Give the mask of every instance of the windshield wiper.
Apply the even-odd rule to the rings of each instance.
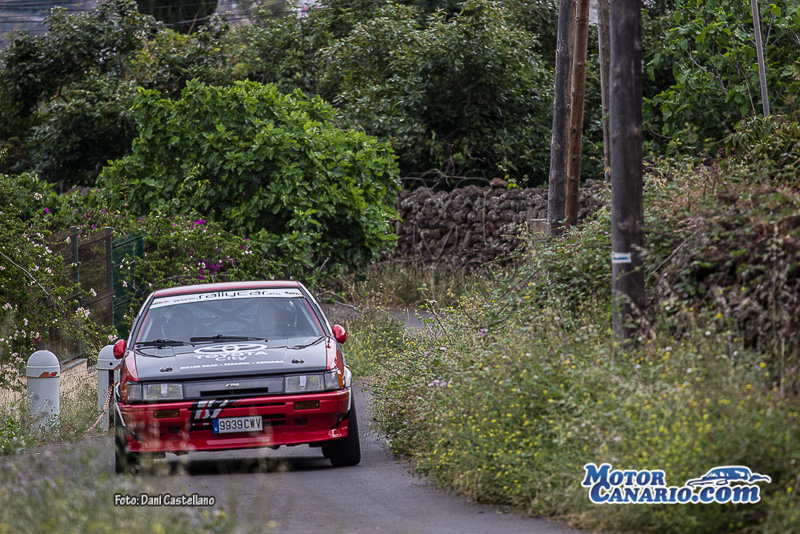
[[[136,342],[134,346],[153,346],[157,347],[162,346],[181,346],[187,344],[187,342],[183,341],[168,339],[156,339],[154,340]]]
[[[213,336],[207,336],[191,337],[189,341],[194,342],[227,341],[254,341],[259,340],[268,341],[262,337],[243,336],[231,335],[226,335],[218,334]]]
[[[301,349],[309,347],[317,344],[323,340],[325,338],[322,336],[320,336],[313,341],[306,344],[299,345],[295,345],[291,347],[287,348],[294,349]]]

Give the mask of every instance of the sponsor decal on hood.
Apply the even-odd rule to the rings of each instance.
[[[327,363],[325,338],[321,336],[309,338],[293,338],[283,341],[278,345],[265,342],[242,342],[164,347],[136,349],[136,365],[141,380],[162,379],[168,376],[173,379],[230,375],[247,375],[271,373],[303,372],[313,370],[325,370]]]

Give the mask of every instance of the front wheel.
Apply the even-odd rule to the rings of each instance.
[[[127,451],[127,442],[123,428],[118,418],[115,418],[114,424],[115,434],[115,473],[120,474],[137,474],[141,462],[141,458],[138,453],[134,453]]]
[[[329,459],[332,465],[336,467],[347,466],[353,466],[359,464],[361,459],[360,441],[358,427],[355,402],[353,401],[351,408],[348,414],[348,436],[344,438],[331,442],[327,447],[327,451]]]

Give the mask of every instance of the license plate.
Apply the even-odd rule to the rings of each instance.
[[[263,421],[261,416],[251,416],[249,417],[217,418],[212,420],[213,430],[214,434],[225,433],[248,432],[263,431]]]

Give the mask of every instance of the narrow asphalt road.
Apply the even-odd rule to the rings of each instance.
[[[369,430],[370,413],[366,393],[357,387],[356,396],[362,433],[362,463],[355,467],[333,468],[317,449],[304,446],[219,453],[193,453],[179,458],[171,455],[157,462],[161,467],[156,474],[144,475],[154,492],[191,493],[216,497],[218,503],[244,527],[242,532],[318,533],[493,533],[536,533],[559,534],[577,531],[547,520],[527,518],[500,512],[494,507],[476,505],[447,493],[410,474],[406,465],[394,459]],[[108,437],[106,460],[109,470],[113,469],[112,444]]]

